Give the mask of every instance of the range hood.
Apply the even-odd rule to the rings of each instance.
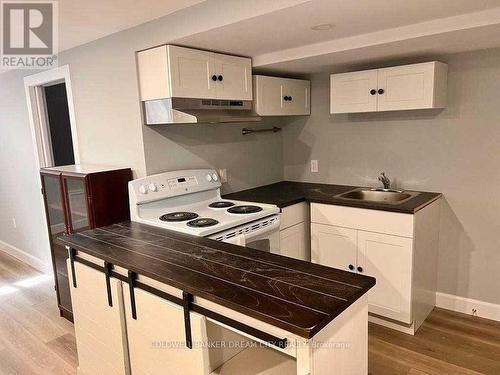
[[[176,124],[203,123],[223,123],[246,122],[260,121],[262,119],[253,111],[252,100],[231,100],[209,99],[183,98],[175,97],[171,98],[143,101],[145,125]]]

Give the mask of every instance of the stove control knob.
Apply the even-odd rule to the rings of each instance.
[[[141,185],[139,188],[139,192],[142,194],[147,194],[148,192],[147,187],[145,185]]]
[[[213,173],[212,176],[213,181],[218,181],[218,175],[215,173]]]
[[[212,181],[212,177],[209,173],[206,177],[206,179],[209,183],[210,182]]]
[[[153,192],[159,191],[158,190],[157,186],[153,183],[151,183],[148,185],[148,189]]]

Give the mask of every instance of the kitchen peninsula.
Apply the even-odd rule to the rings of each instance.
[[[367,374],[368,307],[366,294],[375,284],[374,278],[239,246],[132,222],[118,224],[61,237],[57,240],[69,249],[68,272],[70,276],[79,356],[79,374],[92,373],[94,366],[105,366],[109,373],[130,374],[163,374],[170,365],[170,373],[199,374],[229,374],[238,369],[245,369],[245,374],[274,374],[273,368],[283,374]],[[221,337],[228,341],[243,341],[264,346],[233,347],[199,346],[196,341],[219,341]],[[182,341],[182,348],[158,350],[158,346],[170,341]]]

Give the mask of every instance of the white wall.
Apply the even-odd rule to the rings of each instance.
[[[439,291],[446,293],[500,304],[500,199],[498,194],[500,181],[500,49],[456,55],[449,57],[449,106],[443,110],[341,115],[329,115],[329,76],[325,74],[312,77],[312,115],[307,119],[299,119],[286,126],[283,141],[285,178],[293,180],[373,186],[379,184],[375,178],[383,170],[402,188],[442,192],[446,198],[442,213],[442,229],[440,243],[438,282]],[[311,173],[309,167],[310,159],[319,159],[319,173]]]

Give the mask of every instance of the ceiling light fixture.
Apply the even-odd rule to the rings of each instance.
[[[334,25],[330,23],[326,23],[324,24],[320,24],[312,26],[311,29],[314,31],[324,31],[331,30],[334,26]]]

